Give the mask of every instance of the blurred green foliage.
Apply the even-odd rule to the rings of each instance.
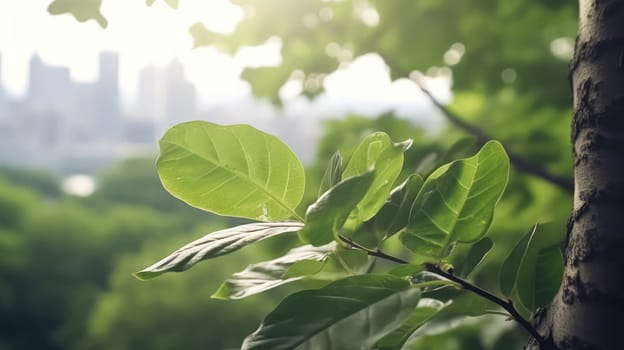
[[[176,203],[161,187],[156,176],[153,160],[129,160],[101,176],[101,185],[93,196],[83,199],[64,196],[48,197],[49,189],[40,185],[40,179],[49,177],[47,173],[4,169],[0,171],[0,287],[0,349],[137,349],[172,349],[174,344],[191,348],[200,348],[199,344],[214,344],[220,348],[235,348],[279,299],[280,294],[264,296],[242,304],[216,303],[209,298],[226,276],[246,266],[251,257],[269,257],[272,251],[281,252],[281,243],[271,242],[233,256],[223,265],[195,269],[194,273],[182,275],[178,278],[164,279],[150,285],[135,280],[130,274],[156,257],[176,248],[183,242],[228,224],[226,220]],[[61,188],[58,181],[53,188]]]

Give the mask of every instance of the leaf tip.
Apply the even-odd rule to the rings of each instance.
[[[161,274],[161,273],[152,272],[150,271],[143,270],[136,272],[132,273],[132,276],[139,280],[144,281],[146,281],[154,278]]]
[[[400,142],[395,143],[394,145],[395,149],[400,150],[398,151],[404,152],[408,150],[413,145],[413,141],[415,141],[411,138],[408,139]]]

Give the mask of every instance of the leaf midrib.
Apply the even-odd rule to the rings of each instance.
[[[451,242],[455,229],[457,223],[459,219],[468,200],[469,196],[472,191],[472,187],[476,181],[475,180],[476,175],[478,171],[479,164],[479,160],[477,157],[474,162],[476,162],[473,174],[471,175],[470,184],[467,188],[464,198],[459,209],[457,210],[458,214],[453,217],[453,221],[449,230],[449,234],[446,237],[444,242],[441,246],[441,248],[438,253],[438,258],[442,258],[442,256],[447,249]],[[446,200],[442,194],[442,192],[438,189],[436,183],[436,191],[438,191],[441,197],[446,205]],[[456,178],[457,182],[461,184],[460,179]],[[447,171],[453,170],[449,168]],[[447,207],[451,210],[453,208]]]
[[[211,159],[191,150],[190,148],[181,144],[167,140],[163,140],[163,142],[171,145],[179,147],[185,150],[191,154],[196,156],[212,164],[221,169],[225,170],[231,174],[259,188],[272,199],[283,208],[287,211],[295,218],[301,221],[303,221],[301,217],[294,211],[294,209],[284,203],[283,199],[278,198],[277,196],[270,192],[264,187],[258,183],[241,172],[234,169],[231,169],[223,166],[213,159]],[[287,181],[286,179],[286,184],[283,188],[287,188],[287,185],[290,181],[290,170]],[[217,149],[215,146],[215,153]],[[284,191],[284,195],[285,193],[288,191]]]

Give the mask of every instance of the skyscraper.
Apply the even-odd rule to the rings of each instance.
[[[138,96],[138,104],[139,114],[147,117],[153,121],[155,125],[156,138],[161,137],[165,130],[174,124],[184,121],[192,120],[196,118],[196,93],[194,85],[187,81],[184,75],[184,70],[182,65],[179,61],[174,60],[165,68],[146,67],[140,72]]]
[[[36,113],[54,113],[65,116],[69,116],[73,114],[73,96],[69,69],[66,67],[59,67],[49,66],[43,63],[38,55],[34,54],[30,61],[29,71],[28,102],[31,110]]]
[[[165,72],[166,76],[166,85],[167,87],[165,111],[167,127],[185,121],[196,119],[196,93],[194,85],[186,80],[184,73],[184,66],[178,61],[174,59],[167,67]]]
[[[95,86],[95,93],[94,102],[95,110],[93,123],[96,138],[114,141],[119,139],[121,125],[119,89],[119,61],[117,53],[109,52],[100,53],[99,60],[99,76]]]

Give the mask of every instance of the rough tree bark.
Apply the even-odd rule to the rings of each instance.
[[[574,100],[574,113],[571,131],[574,159],[575,190],[573,211],[569,222],[565,253],[566,263],[562,286],[554,300],[538,320],[538,330],[549,342],[549,349],[624,349],[624,219],[624,0],[580,0],[580,21],[574,57],[571,64],[570,74]],[[532,342],[526,348],[539,349],[538,345]]]

